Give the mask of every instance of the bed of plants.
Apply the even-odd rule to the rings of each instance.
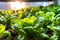
[[[50,5],[51,6],[43,7],[40,6],[36,7],[31,7],[33,8],[30,7],[19,10],[0,10],[0,40],[60,40],[60,6]]]

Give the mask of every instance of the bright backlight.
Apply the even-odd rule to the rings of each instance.
[[[18,2],[10,2],[11,9],[13,10],[17,10],[25,7],[25,6],[24,2],[21,2],[21,3],[17,1]]]

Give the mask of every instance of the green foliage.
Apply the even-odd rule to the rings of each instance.
[[[11,39],[12,33],[12,32],[9,32],[8,29],[11,29],[15,31],[17,34],[16,36],[18,36],[17,39],[18,40],[60,40],[60,12],[59,14],[60,10],[60,7],[59,9],[60,6],[58,6],[50,5],[52,6],[43,7],[41,8],[40,6],[36,7],[31,7],[33,8],[28,7],[30,8],[26,8],[19,10],[1,10],[0,13],[0,24],[3,24],[1,25],[0,26],[0,38],[2,38],[6,36],[7,38],[7,40],[13,40]],[[10,30],[10,31],[11,31],[12,30]],[[15,33],[13,33],[13,34],[14,34]]]
[[[6,36],[8,36],[7,40],[9,39],[10,40],[10,37],[11,35],[9,31],[5,30],[6,27],[4,25],[0,24],[0,39]]]

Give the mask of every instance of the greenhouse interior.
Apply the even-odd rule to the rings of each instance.
[[[60,0],[0,0],[0,40],[60,40]]]

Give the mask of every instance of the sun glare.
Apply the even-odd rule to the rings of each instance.
[[[17,10],[25,7],[25,6],[24,2],[20,2],[16,1],[17,2],[10,2],[11,9],[13,10]]]

